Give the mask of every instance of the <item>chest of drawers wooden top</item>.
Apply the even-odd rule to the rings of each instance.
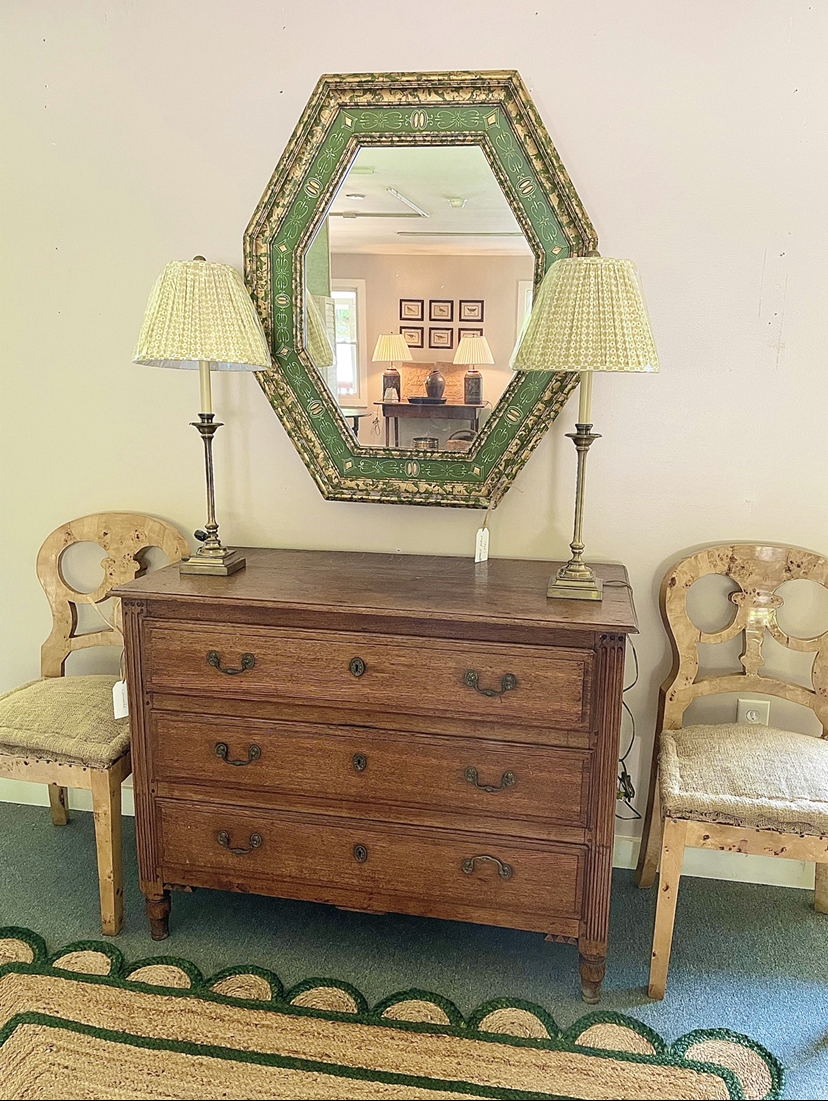
[[[172,886],[210,887],[303,899],[374,912],[400,912],[533,930],[578,945],[584,997],[597,1001],[605,965],[615,801],[615,778],[626,635],[637,628],[623,566],[597,567],[607,585],[603,603],[546,600],[549,562],[500,559],[479,565],[462,558],[247,549],[247,570],[227,578],[180,576],[176,565],[147,575],[122,589],[131,713],[140,876],[155,939],[167,936]]]

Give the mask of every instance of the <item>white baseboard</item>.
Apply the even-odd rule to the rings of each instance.
[[[688,876],[807,889],[814,890],[814,864],[781,858],[718,852],[693,848],[687,848],[681,874]],[[618,868],[635,868],[640,846],[640,838],[616,835],[614,851],[614,866]]]
[[[683,875],[706,878],[810,889],[814,888],[814,866],[810,863],[770,857],[725,853],[687,848],[682,871]],[[0,802],[48,806],[48,796],[45,785],[0,779]],[[619,834],[615,838],[614,867],[632,869],[636,865],[640,843],[638,838]],[[69,809],[92,811],[91,792],[82,790],[69,790]],[[134,815],[131,776],[125,783],[123,791],[123,813],[129,815]]]
[[[48,793],[46,785],[28,782],[0,779],[0,802],[5,802],[30,805],[48,806]],[[69,809],[92,811],[91,792],[87,790],[68,789]],[[134,816],[134,803],[131,776],[122,787],[122,809],[124,814]]]

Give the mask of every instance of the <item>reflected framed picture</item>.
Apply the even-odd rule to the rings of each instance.
[[[400,299],[400,305],[399,320],[404,321],[424,321],[424,300],[408,299]]]
[[[409,348],[424,348],[424,328],[421,326],[404,326],[400,328],[400,333],[404,338]]]
[[[454,345],[454,336],[452,328],[436,327],[429,327],[429,349],[452,349]]]
[[[454,318],[454,304],[453,300],[429,300],[429,321],[436,322],[453,322]]]
[[[460,300],[459,305],[459,322],[482,322],[484,319],[484,300]]]
[[[483,336],[483,327],[458,327],[458,341],[462,339],[465,336],[473,337],[476,336]]]

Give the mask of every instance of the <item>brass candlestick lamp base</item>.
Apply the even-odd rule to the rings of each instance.
[[[214,421],[213,413],[199,413],[199,422],[190,422],[199,432],[203,439],[205,451],[205,466],[207,489],[208,519],[204,531],[196,531],[195,536],[202,541],[202,545],[195,554],[186,559],[181,560],[179,568],[181,574],[193,574],[219,576],[228,576],[244,568],[246,564],[245,558],[236,550],[226,548],[221,542],[218,534],[219,528],[215,515],[215,502],[212,448],[213,436],[222,423]]]
[[[574,442],[577,452],[577,470],[574,533],[571,545],[572,557],[549,582],[547,598],[557,598],[602,601],[603,582],[595,576],[594,571],[582,561],[584,546],[582,535],[586,463],[587,454],[591,445],[600,435],[591,432],[592,424],[577,423],[575,433],[566,434]]]

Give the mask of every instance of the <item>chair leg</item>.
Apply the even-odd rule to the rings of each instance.
[[[824,863],[817,863],[815,866],[815,893],[814,908],[818,913],[828,914],[828,864]]]
[[[63,826],[67,824],[69,820],[67,793],[67,788],[54,784],[49,784],[48,788],[51,818],[53,825],[58,826]]]
[[[102,925],[104,935],[115,936],[123,926],[123,886],[121,808],[121,787],[120,774],[109,770],[94,770],[91,774],[91,784],[96,842]]]
[[[638,862],[635,874],[635,882],[638,887],[644,889],[650,888],[653,884],[658,866],[659,854],[662,841],[663,823],[661,814],[657,767],[654,763],[650,790],[643,828]]]
[[[659,882],[648,995],[652,1000],[664,999],[671,951],[676,905],[687,832],[687,822],[668,818],[664,822]]]

